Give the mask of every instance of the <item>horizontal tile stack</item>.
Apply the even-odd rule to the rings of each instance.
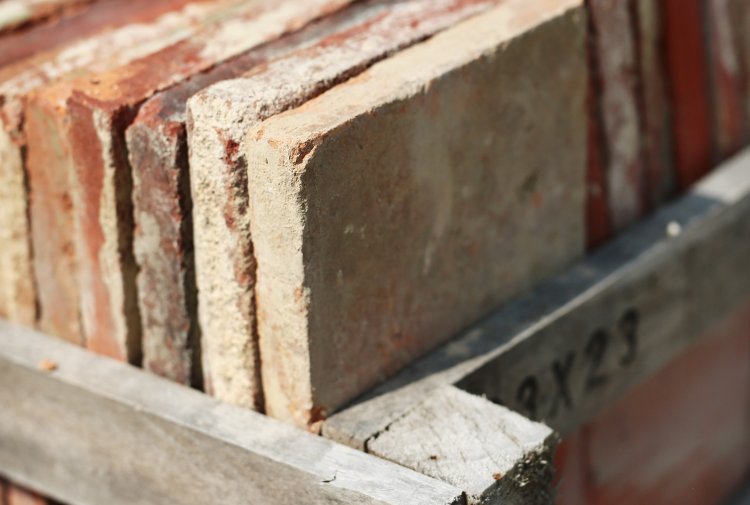
[[[140,0],[64,1],[7,0],[0,8],[0,315],[233,402],[313,430],[332,413],[515,295],[556,272],[688,187],[747,141],[750,106],[750,3],[743,0]],[[579,437],[608,443],[610,421],[602,421],[601,438],[586,432]]]

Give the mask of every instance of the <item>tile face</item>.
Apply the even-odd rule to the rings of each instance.
[[[740,77],[740,94],[742,102],[741,109],[743,116],[743,122],[746,129],[744,138],[747,140],[750,136],[750,4],[744,0],[729,0],[728,5],[730,24],[730,28],[738,62],[738,70]]]
[[[310,46],[325,44],[330,48],[332,37],[346,38],[374,21],[380,20],[386,10],[394,7],[391,0],[378,0],[358,4],[334,13],[280,39],[247,52],[154,96],[145,102],[127,133],[128,153],[133,175],[133,197],[135,221],[134,250],[139,272],[137,277],[138,303],[142,321],[143,365],[146,369],[180,382],[201,383],[200,357],[198,345],[197,299],[193,255],[192,218],[186,125],[186,99],[215,82],[239,77],[248,72],[258,72],[262,65],[275,65],[286,56],[300,50],[310,53]],[[246,350],[252,357],[241,374],[258,380],[258,374],[252,372],[257,353],[254,346]],[[247,307],[230,316],[248,318],[248,329],[252,320],[252,307]],[[260,389],[252,393],[255,406],[260,407]],[[212,393],[210,376],[207,389]],[[253,337],[252,332],[247,330],[248,337]]]
[[[736,152],[744,145],[746,138],[746,119],[743,113],[743,102],[741,86],[742,79],[738,51],[739,47],[735,45],[734,30],[738,28],[732,23],[731,15],[732,0],[707,0],[705,7],[704,21],[708,50],[709,72],[708,76],[711,90],[712,123],[715,148],[714,159],[717,163],[727,158]]]
[[[255,364],[258,360],[256,338],[255,261],[251,236],[247,178],[255,169],[249,165],[246,150],[249,135],[260,121],[285,110],[299,105],[400,49],[413,44],[468,17],[488,9],[494,2],[483,0],[414,0],[401,2],[371,2],[372,7],[386,7],[381,13],[326,38],[317,44],[269,62],[261,70],[244,78],[216,84],[189,100],[189,127],[190,161],[199,316],[202,333],[202,357],[206,389],[222,399],[243,405],[253,405],[257,384],[250,379],[257,371]]]
[[[664,30],[665,65],[668,77],[668,92],[670,97],[672,128],[674,139],[675,165],[677,184],[683,190],[707,173],[712,163],[712,157],[710,92],[708,84],[708,65],[704,34],[701,0],[662,0],[661,7]]]
[[[631,3],[627,0],[591,0],[588,5],[592,22],[594,26],[592,46],[597,63],[598,95],[598,110],[601,122],[601,136],[596,140],[602,143],[605,186],[611,223],[616,231],[635,221],[645,209],[642,197],[644,182],[644,167],[641,156],[641,146],[637,88],[637,45],[633,28]]]
[[[586,141],[585,95],[587,74],[584,49],[585,19],[578,2],[510,2],[461,24],[387,60],[299,108],[269,119],[248,136],[247,156],[252,236],[258,265],[257,302],[263,380],[267,413],[304,425],[325,416],[536,281],[560,269],[579,256],[584,248],[584,196]]]
[[[643,187],[644,193],[643,198],[649,209],[654,209],[675,194],[675,181],[672,136],[670,125],[670,113],[666,77],[662,53],[663,26],[659,0],[637,0],[635,8],[635,21],[637,42],[641,99],[640,105],[642,150],[644,167]]]
[[[589,248],[599,246],[615,233],[636,221],[675,194],[675,180],[671,114],[662,46],[664,34],[661,4],[656,0],[593,0],[588,3],[589,21],[588,49],[591,74],[589,98],[589,131],[587,228]]]
[[[197,1],[186,6],[185,0],[171,0],[148,5],[141,2],[132,2],[128,9],[120,5],[118,21],[124,25],[136,20],[140,22],[115,30],[109,30],[82,40],[74,40],[80,33],[67,33],[69,43],[62,44],[63,34],[55,36],[60,45],[53,50],[38,53],[17,63],[0,68],[0,213],[4,218],[0,233],[3,246],[0,250],[0,315],[28,325],[33,325],[37,315],[34,275],[38,275],[44,287],[59,275],[68,275],[70,268],[65,259],[71,250],[69,245],[59,254],[46,258],[44,246],[36,252],[41,256],[36,266],[42,271],[34,272],[32,265],[28,214],[34,212],[29,207],[25,170],[26,129],[30,129],[24,117],[24,107],[32,91],[74,72],[102,70],[153,50],[160,44],[174,43],[176,31],[184,37],[187,27],[227,2],[208,5]],[[65,309],[75,298],[75,291],[66,288],[61,290],[66,296],[56,298],[52,303],[41,302],[42,328],[76,341],[80,338],[76,313]],[[46,234],[45,222],[38,225],[43,245],[57,235],[56,221],[63,218],[53,213],[50,223],[51,235]],[[66,194],[56,174],[45,164],[45,184],[56,178],[54,191],[62,197]],[[43,135],[42,149],[53,149],[54,140]],[[29,183],[33,182],[35,173],[28,173]],[[1,38],[0,45],[9,41]],[[41,48],[32,44],[35,51]]]
[[[135,282],[136,268],[132,247],[133,224],[131,195],[132,177],[127,157],[125,132],[143,102],[154,94],[178,83],[189,76],[209,69],[217,63],[274,38],[331,10],[346,4],[345,0],[333,3],[320,1],[315,4],[306,4],[303,13],[299,4],[288,2],[276,5],[253,2],[240,3],[222,11],[193,35],[111,70],[64,82],[46,88],[35,104],[45,103],[51,106],[57,119],[46,131],[50,136],[60,136],[63,149],[55,153],[57,166],[67,166],[71,205],[69,209],[53,208],[52,212],[68,211],[72,223],[59,231],[75,243],[75,266],[67,272],[78,288],[80,319],[86,346],[95,351],[118,359],[140,362],[140,319],[138,314]],[[50,244],[45,246],[55,254],[61,247]],[[40,170],[43,165],[40,161],[35,164]]]
[[[72,199],[66,170],[50,168],[67,166],[69,151],[60,132],[65,125],[61,114],[68,92],[67,83],[72,77],[105,70],[143,56],[187,37],[198,27],[201,20],[238,4],[237,0],[185,3],[184,0],[162,2],[163,9],[170,5],[176,9],[159,16],[160,9],[147,9],[138,22],[93,36],[32,57],[0,69],[0,138],[0,157],[4,162],[2,170],[0,209],[10,217],[1,233],[3,239],[14,240],[0,250],[0,270],[5,288],[16,286],[15,292],[7,295],[9,299],[26,300],[36,298],[27,294],[37,283],[39,298],[39,328],[75,342],[81,343],[79,296],[74,278],[75,264],[71,226]],[[8,316],[27,324],[33,324],[35,306],[26,304]],[[28,214],[35,237],[31,237],[34,253],[33,262],[30,254]],[[24,177],[28,177],[29,195],[23,185]],[[145,6],[136,4],[136,10]]]

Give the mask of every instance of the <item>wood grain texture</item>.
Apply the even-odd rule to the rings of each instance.
[[[281,504],[295,503],[326,504],[462,504],[462,493],[457,488],[380,459],[331,442],[247,410],[223,404],[203,394],[41,334],[0,321],[0,383],[14,386],[0,388],[3,414],[0,418],[0,468],[10,479],[68,503],[78,505],[167,503],[181,505],[221,502],[228,505],[254,503]],[[55,370],[39,365],[43,360],[55,363]]]
[[[434,391],[417,405],[368,442],[367,451],[456,486],[465,492],[468,504],[545,505],[552,501],[552,457],[557,444],[557,437],[548,426],[533,422],[514,412],[454,387],[448,386]]]
[[[566,433],[661,367],[750,292],[750,278],[743,274],[750,251],[750,152],[744,151],[701,182],[687,195],[630,230],[564,274],[543,283],[529,293],[513,301],[343,411],[329,418],[322,429],[325,436],[362,449],[371,439],[437,389],[447,384],[456,384],[470,392],[501,400],[523,412],[528,410],[530,391],[535,390],[537,416],[547,419],[552,427]],[[615,335],[600,359],[594,378],[606,373],[606,381],[595,380],[584,395],[592,367],[577,368],[577,363],[599,353],[598,344],[588,344],[601,327]],[[638,310],[636,346],[628,345],[628,332],[632,327],[631,308]],[[666,233],[669,223],[680,223],[679,235],[674,225]],[[530,374],[535,376],[536,386],[525,380]],[[549,415],[554,406],[556,415]]]

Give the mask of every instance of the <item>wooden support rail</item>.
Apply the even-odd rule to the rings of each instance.
[[[462,491],[450,485],[241,408],[223,404],[206,395],[49,337],[5,322],[0,322],[0,475],[72,505],[195,504],[220,503],[224,505],[256,503],[271,504],[463,504]]]

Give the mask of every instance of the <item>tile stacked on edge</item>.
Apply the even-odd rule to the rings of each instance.
[[[744,49],[736,44],[735,30],[740,29],[732,19],[732,0],[707,0],[705,7],[704,24],[704,33],[707,38],[708,66],[711,97],[714,150],[713,167],[737,152],[747,142],[748,123],[743,111],[742,68],[740,62],[740,51]],[[744,1],[745,5],[735,10],[748,9],[748,4]],[[743,12],[735,12],[739,19],[743,17]]]
[[[750,3],[745,0],[728,0],[729,17],[731,26],[730,30],[732,35],[733,44],[736,49],[736,53],[738,62],[738,72],[740,76],[740,92],[742,101],[741,108],[743,116],[743,123],[745,126],[745,141],[750,140]]]
[[[676,179],[678,190],[684,190],[708,172],[712,164],[713,156],[711,94],[709,86],[709,65],[706,47],[704,16],[705,0],[661,0],[661,11],[664,30],[664,62],[668,77],[668,92],[672,111],[671,118],[674,143],[674,158]]]
[[[662,45],[663,31],[659,0],[638,0],[636,4],[635,17],[635,27],[638,52],[637,56],[640,94],[641,138],[644,168],[643,187],[645,193],[643,197],[647,207],[652,210],[665,202],[674,195],[675,181],[669,101],[667,93],[667,78],[662,55]]]
[[[198,74],[148,99],[140,108],[138,114],[126,132],[127,150],[133,176],[133,199],[135,228],[133,244],[138,271],[137,280],[138,303],[142,324],[143,368],[181,383],[197,385],[202,384],[197,316],[197,297],[194,272],[191,205],[185,120],[187,99],[200,90],[216,82],[237,77],[288,51],[312,44],[341,24],[355,25],[362,17],[377,15],[383,8],[354,7],[312,23],[307,27],[218,65],[206,72]]]
[[[588,5],[593,31],[591,46],[596,63],[598,121],[601,129],[600,135],[593,141],[598,143],[602,153],[604,187],[599,190],[605,192],[611,230],[617,231],[634,222],[645,211],[644,192],[644,165],[642,160],[638,95],[638,46],[633,19],[634,10],[629,0],[589,0]]]
[[[590,0],[587,5],[590,13],[589,54],[592,81],[589,95],[590,123],[587,223],[589,248],[596,247],[672,196],[675,191],[675,173],[670,116],[671,112],[662,44],[664,34],[661,7],[659,0]]]
[[[349,0],[304,2],[286,1],[281,3],[269,0],[245,3],[223,19],[199,30],[189,37],[111,70],[57,83],[39,90],[27,102],[28,163],[31,185],[31,210],[35,264],[53,260],[62,253],[71,256],[69,267],[61,277],[77,289],[77,299],[68,300],[70,309],[80,316],[82,333],[87,348],[112,357],[136,363],[140,362],[140,325],[135,284],[136,267],[132,249],[133,222],[131,197],[132,179],[127,157],[125,133],[142,103],[151,96],[250,48],[267,42],[347,4]],[[57,197],[59,185],[35,185],[35,181],[50,176],[53,171],[61,184],[69,183],[70,199]],[[40,292],[48,292],[48,307],[63,302],[53,291],[59,279],[52,279],[53,287],[44,286],[39,278]],[[49,226],[55,226],[55,240],[50,239]]]
[[[294,88],[273,76],[219,83],[189,100],[189,138],[196,241],[196,265],[202,304],[201,270],[218,277],[216,251],[232,250],[245,241],[257,260],[256,300],[262,375],[267,414],[303,425],[311,425],[531,284],[568,264],[583,252],[586,133],[585,95],[587,74],[584,46],[585,16],[580,1],[511,0],[442,32],[423,43],[396,54],[299,107],[246,129],[265,107]],[[225,185],[233,169],[247,172],[249,233],[230,220],[220,231],[214,226],[238,185]],[[224,145],[213,128],[218,125],[235,132]],[[216,163],[225,156],[240,160],[236,165]],[[211,219],[202,216],[200,208],[217,213]],[[220,267],[231,274],[231,264]]]
[[[24,104],[32,91],[71,74],[82,75],[90,71],[99,71],[141,56],[190,35],[203,19],[216,17],[218,12],[225,11],[240,0],[204,1],[164,0],[155,5],[135,1],[129,9],[120,9],[120,20],[125,26],[62,45],[53,50],[40,53],[0,69],[0,212],[3,216],[3,225],[0,229],[0,303],[0,316],[28,325],[35,323],[37,302],[34,277],[38,276],[49,289],[40,295],[53,297],[51,303],[41,299],[41,329],[80,342],[77,312],[68,309],[78,303],[73,283],[63,281],[50,287],[50,279],[65,279],[72,268],[70,256],[65,254],[73,245],[66,246],[60,254],[41,258],[36,264],[36,273],[32,265],[29,231],[27,191],[28,177],[25,160],[26,146]],[[41,240],[63,240],[67,237],[55,225],[65,217],[54,213],[41,219]],[[46,174],[53,177],[51,188],[57,192],[55,197],[69,202],[66,183],[60,181],[60,171],[47,167]],[[42,138],[42,146],[51,140]]]
[[[190,149],[204,154],[190,160],[190,179],[200,188],[194,198],[194,215],[201,231],[195,236],[199,267],[198,274],[200,325],[203,333],[202,356],[206,389],[225,400],[248,406],[260,406],[253,290],[255,267],[249,232],[246,179],[243,156],[234,148],[242,142],[243,133],[263,118],[299,104],[397,50],[492,6],[492,0],[381,0],[360,3],[290,38],[276,42],[248,55],[245,62],[233,61],[234,70],[218,66],[219,73],[233,71],[255,58],[266,61],[245,78],[226,85],[231,88],[256,87],[262,92],[249,103],[246,97],[225,96],[208,104],[207,116],[195,119]],[[136,219],[135,251],[141,268],[139,297],[144,321],[144,365],[184,381],[190,368],[194,370],[190,313],[195,305],[191,291],[186,211],[179,202],[186,200],[179,178],[187,176],[187,163],[177,159],[184,150],[184,97],[189,93],[179,86],[147,103],[129,131],[130,153],[134,171]],[[180,108],[175,118],[164,118],[163,104],[175,100]],[[215,77],[206,74],[198,81],[206,83]],[[245,107],[251,107],[250,117],[244,118]],[[206,94],[212,100],[217,96],[211,91]],[[305,45],[303,39],[319,40]],[[193,83],[183,85],[193,89]]]

